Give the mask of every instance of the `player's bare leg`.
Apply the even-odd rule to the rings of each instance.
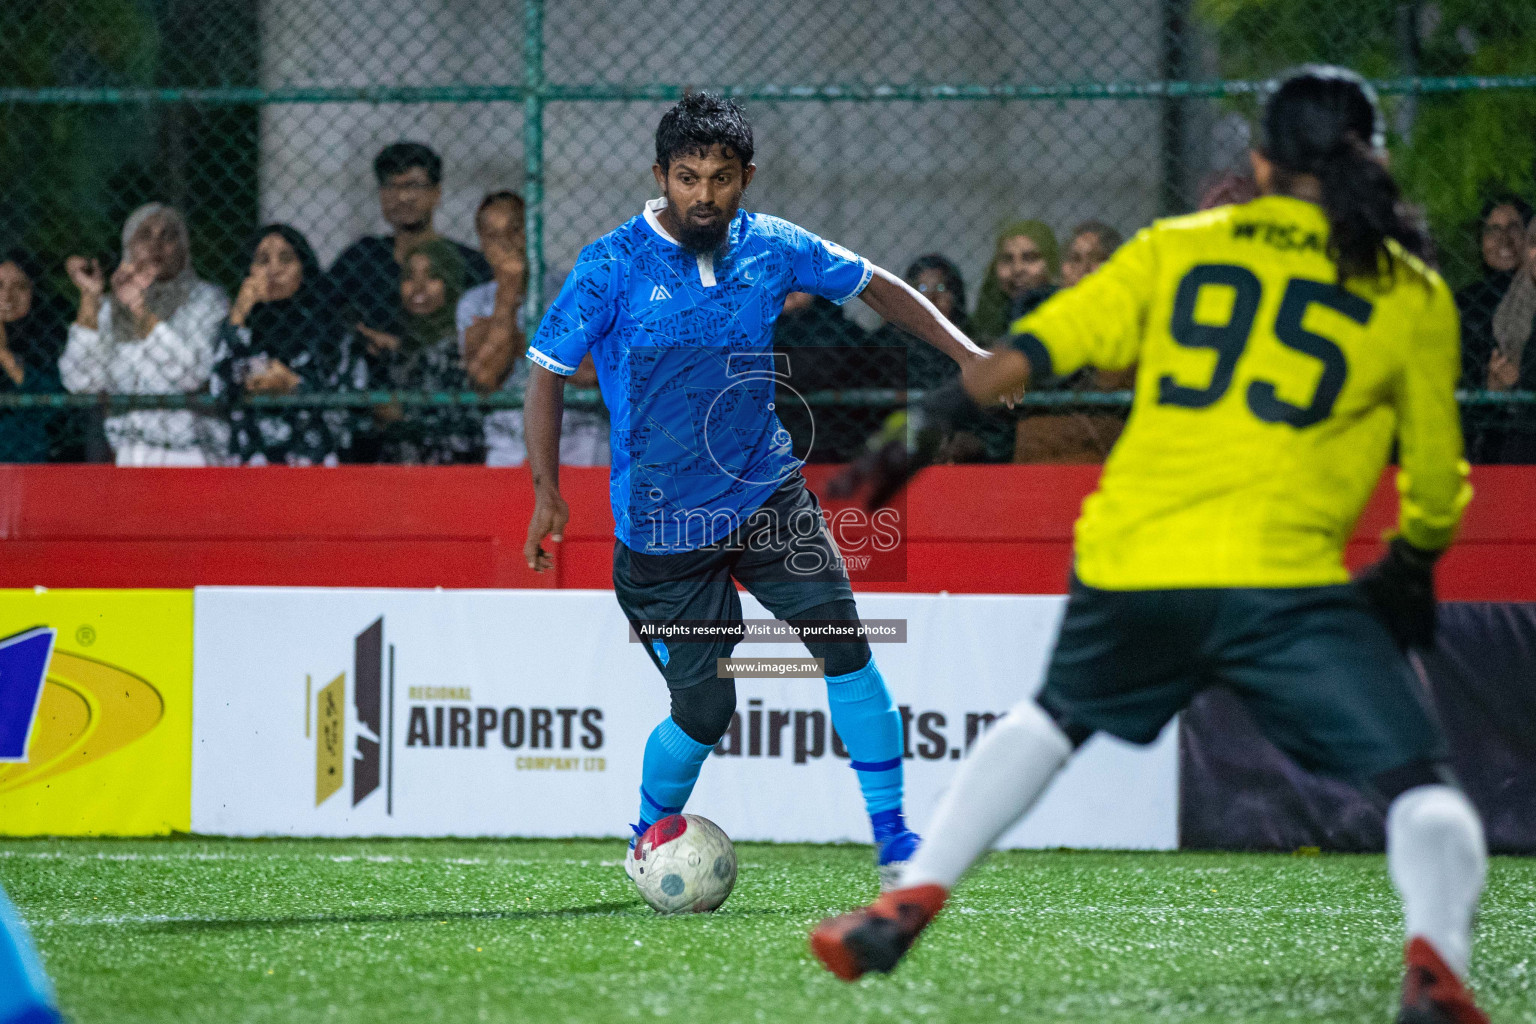
[[[830,971],[845,980],[853,980],[869,971],[890,971],[940,910],[949,892],[966,870],[1033,806],[1071,754],[1074,745],[1051,718],[1032,699],[1019,704],[993,726],[962,765],[924,840],[902,875],[899,886],[866,908],[822,922],[811,934],[812,949]]]

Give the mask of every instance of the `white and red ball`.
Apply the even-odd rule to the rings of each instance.
[[[737,864],[733,846],[728,836],[714,823],[697,814],[669,815],[657,822],[640,837],[631,855],[635,860],[631,873],[645,901],[660,914],[712,912],[723,904],[731,892],[737,875]]]

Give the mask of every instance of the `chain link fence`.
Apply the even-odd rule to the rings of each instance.
[[[1493,315],[1528,264],[1525,228],[1536,189],[1536,7],[1523,0],[940,0],[897,8],[870,0],[775,0],[755,4],[454,0],[37,0],[0,9],[0,285],[0,459],[174,464],[512,461],[518,458],[524,339],[585,244],[636,214],[652,194],[653,131],[663,111],[689,88],[725,91],[744,105],[756,131],[758,172],[747,205],[785,217],[907,276],[984,345],[1013,312],[1066,285],[1151,219],[1245,196],[1250,123],[1264,79],[1303,60],[1347,63],[1376,80],[1387,104],[1395,169],[1434,239],[1440,266],[1463,300],[1468,446],[1480,461],[1536,461],[1536,354],[1494,337]],[[846,459],[911,389],[931,388],[953,372],[863,309],[792,298],[778,325],[781,348],[802,349],[815,431],[789,423],[809,459]],[[955,461],[1093,461],[1114,441],[1128,401],[1127,380],[1085,374],[969,426],[947,452]],[[601,397],[579,386],[568,392],[567,458],[606,460]],[[1038,272],[997,271],[1022,248],[1041,255]],[[491,203],[502,215],[476,218],[484,196],[506,190],[522,198]]]

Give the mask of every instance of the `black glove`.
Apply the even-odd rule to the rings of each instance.
[[[863,453],[828,484],[828,495],[834,498],[849,498],[867,485],[869,490],[864,502],[869,511],[887,505],[920,470],[936,461],[945,440],[953,432],[955,420],[980,410],[957,380],[931,392],[919,404],[890,416],[879,433],[870,438]]]
[[[1387,555],[1357,574],[1355,581],[1372,609],[1386,625],[1400,647],[1406,651],[1410,647],[1430,648],[1434,645],[1437,611],[1433,571],[1440,552],[1425,551],[1398,537],[1391,541]]]

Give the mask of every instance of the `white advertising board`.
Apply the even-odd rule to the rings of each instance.
[[[627,836],[626,822],[635,820],[641,758],[647,735],[669,710],[666,687],[628,627],[610,591],[458,591],[202,588],[196,592],[192,829],[206,834],[321,836]],[[907,642],[874,645],[875,656],[902,710],[907,737],[906,784],[909,819],[921,831],[967,747],[994,717],[1037,689],[1064,600],[1058,597],[865,594],[858,599],[865,619],[906,619]],[[736,839],[868,841],[868,826],[854,773],[832,748],[824,687],[819,679],[738,679],[738,726],[706,764],[688,809],[711,817]],[[1173,728],[1147,749],[1096,737],[1078,754],[1034,811],[1002,840],[1004,846],[1172,849],[1177,843],[1177,751]],[[800,645],[743,644],[737,657],[804,657]],[[743,594],[746,617],[770,617]]]

